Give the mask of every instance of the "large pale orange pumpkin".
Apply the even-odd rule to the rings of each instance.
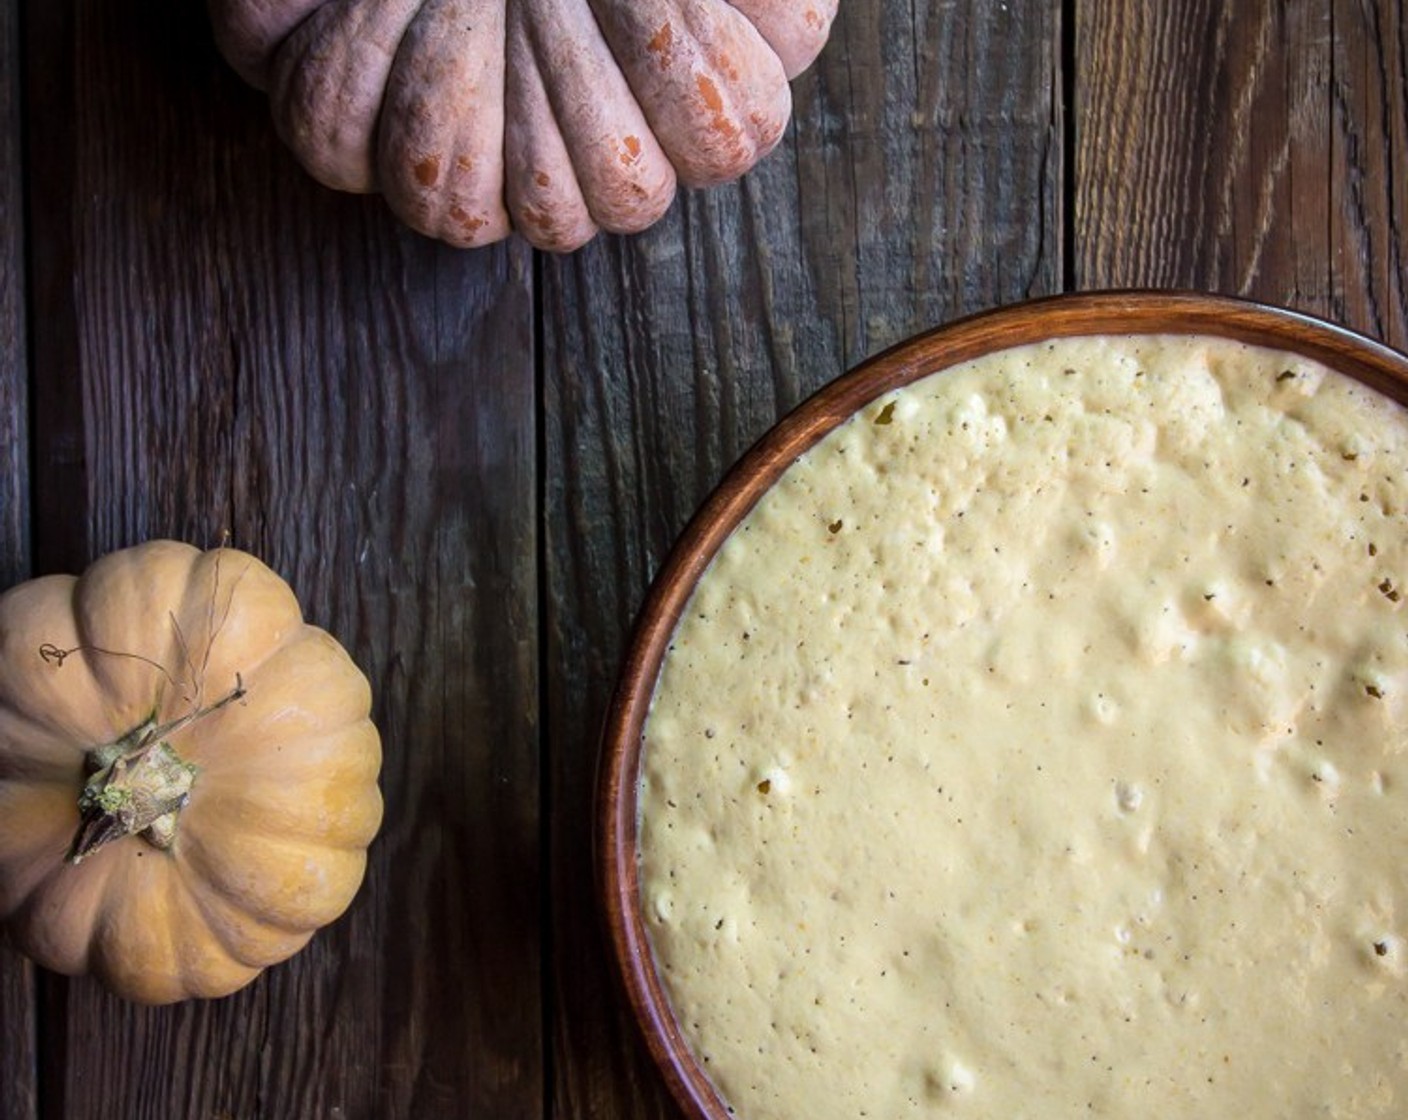
[[[369,718],[370,686],[341,646],[325,632],[306,623],[290,587],[256,558],[229,548],[205,551],[163,540],[110,554],[79,576],[49,576],[22,584],[0,596],[0,924],[18,949],[46,968],[69,974],[92,973],[119,994],[145,1004],[226,995],[302,947],[314,932],[343,913],[363,879],[367,846],[381,823],[380,740]]]
[[[579,246],[599,230],[638,232],[662,216],[678,184],[706,186],[739,177],[778,143],[792,110],[788,80],[808,66],[827,40],[838,0],[209,0],[217,41],[228,60],[249,82],[269,91],[276,129],[311,174],[327,185],[347,191],[382,191],[397,214],[416,230],[464,247],[493,242],[516,228],[537,247],[564,252]]]

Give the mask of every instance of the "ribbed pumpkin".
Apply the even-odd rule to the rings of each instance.
[[[636,232],[656,221],[670,205],[677,185],[706,186],[737,178],[777,144],[791,112],[789,79],[807,67],[827,40],[837,0],[209,0],[218,43],[228,60],[250,83],[269,91],[277,130],[313,177],[346,191],[382,191],[401,220],[424,233],[464,247],[494,242],[516,227],[534,246],[557,251],[573,250],[601,230]]]
[[[202,550],[162,540],[109,554],[80,576],[48,576],[24,583],[0,596],[0,923],[15,946],[42,966],[67,974],[92,973],[120,995],[146,1004],[224,995],[248,983],[262,969],[291,955],[346,908],[365,875],[366,849],[381,821],[379,736],[369,718],[370,686],[340,644],[305,621],[289,586],[256,558],[234,549]]]

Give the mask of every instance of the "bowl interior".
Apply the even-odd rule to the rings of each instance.
[[[1225,297],[1173,292],[1113,292],[1055,297],[986,312],[914,338],[870,360],[818,392],[775,426],[740,460],[691,521],[662,568],[639,615],[603,731],[598,790],[598,873],[608,934],[625,993],[651,1053],[679,1104],[693,1117],[722,1120],[730,1115],[683,1038],[655,969],[639,901],[637,849],[637,794],[643,730],[657,679],[674,629],[695,585],[727,537],[794,460],[859,409],[885,393],[952,366],[995,351],[1056,338],[1105,334],[1209,335],[1300,354],[1357,379],[1408,406],[1408,357],[1351,331],[1302,314]]]

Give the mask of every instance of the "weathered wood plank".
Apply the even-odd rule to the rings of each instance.
[[[1408,348],[1408,133],[1408,23],[1402,3],[1387,0],[1366,4],[1334,0],[1331,11],[1334,39],[1330,87],[1328,256],[1333,315],[1402,349]]]
[[[386,821],[363,889],[348,914],[296,958],[224,1002],[154,1010],[126,1007],[85,980],[52,981],[45,1044],[46,1113],[68,1117],[131,1116],[541,1117],[543,1106],[538,813],[535,397],[531,257],[516,244],[483,253],[454,253],[399,229],[377,200],[336,196],[309,182],[275,142],[262,98],[241,86],[216,57],[200,6],[169,0],[90,0],[67,19],[36,15],[32,56],[73,60],[55,105],[31,104],[29,129],[57,151],[31,164],[31,189],[47,192],[32,233],[53,250],[35,314],[37,378],[62,378],[78,410],[47,398],[36,422],[78,467],[77,501],[51,483],[35,496],[50,563],[76,566],[98,552],[160,534],[214,544],[225,530],[290,578],[310,617],[340,637],[372,678],[385,752]],[[72,353],[54,334],[72,327]]]
[[[20,92],[18,74],[20,52],[17,0],[0,0],[0,488],[0,587],[7,587],[27,574],[29,565],[28,412],[28,377],[26,328],[23,184],[21,173]]]
[[[21,167],[21,92],[19,74],[21,57],[18,0],[0,0],[0,589],[8,588],[28,575],[30,562],[29,511],[28,373],[25,316],[24,212]],[[15,954],[0,947],[0,1120],[32,1120],[37,1115],[36,1014],[33,969]]]
[[[74,312],[73,223],[66,209],[71,195],[57,185],[71,183],[74,173],[75,98],[74,11],[70,4],[25,4],[26,56],[45,58],[45,65],[25,67],[25,181],[28,186],[27,215],[31,244],[29,303],[32,317],[42,311],[43,319],[29,339],[31,368],[43,374],[32,379],[31,416],[44,418],[44,424],[32,423],[31,503],[35,512],[49,506],[66,510],[67,518],[32,518],[32,551],[35,570],[42,572],[79,567],[86,557],[83,535],[87,496],[82,440],[82,396],[77,390],[79,383],[77,323]]]
[[[548,687],[554,1116],[638,1117],[674,1115],[616,997],[598,931],[589,858],[596,737],[633,613],[669,544],[724,469],[783,412],[860,358],[965,311],[1058,288],[1061,275],[1059,9],[1058,4],[843,4],[833,39],[816,67],[795,85],[795,122],[782,148],[738,186],[682,197],[664,223],[633,241],[606,238],[572,258],[544,266]]]
[[[1201,287],[1249,296],[1325,315],[1402,345],[1408,335],[1405,318],[1402,184],[1408,171],[1403,13],[1397,3],[1218,4],[1206,0],[1180,5],[1131,5],[1100,0],[1079,0],[1075,235],[1077,280],[1082,287],[1135,285]]]

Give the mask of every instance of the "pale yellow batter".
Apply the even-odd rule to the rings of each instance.
[[[647,724],[641,795],[642,902],[663,982],[705,1068],[740,1117],[1235,1118],[1408,1117],[1408,415],[1353,381],[1297,358],[1202,338],[1079,339],[1007,351],[877,400],[798,462],[727,542],[681,620]]]

